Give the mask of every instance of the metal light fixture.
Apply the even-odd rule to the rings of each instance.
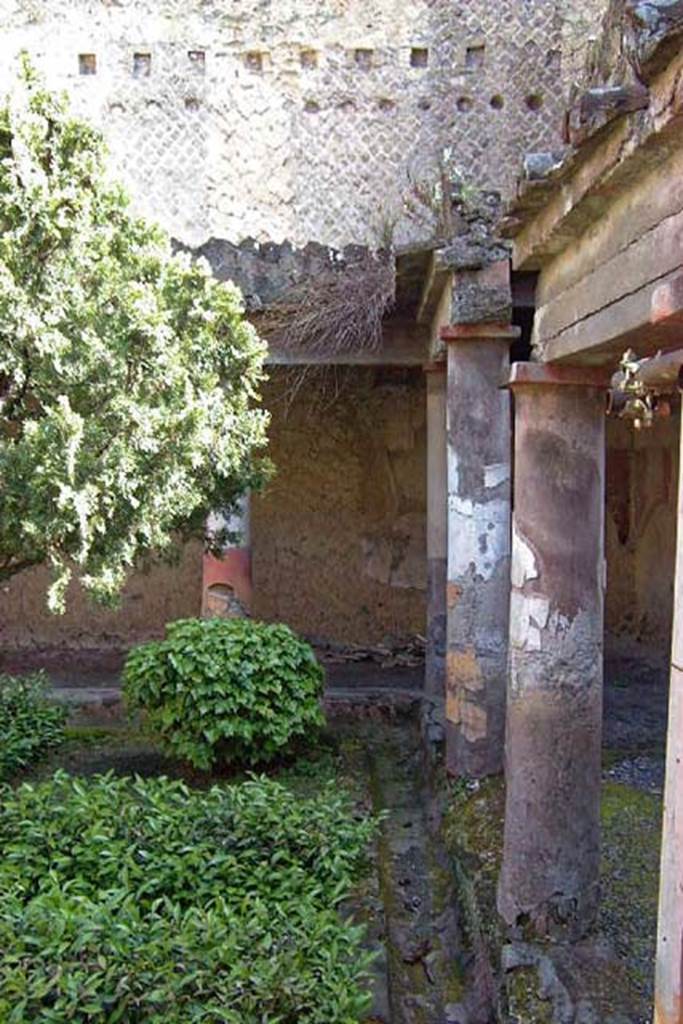
[[[653,357],[638,359],[633,349],[628,349],[621,358],[619,370],[612,378],[608,399],[608,414],[631,421],[636,429],[650,428],[656,419],[668,417],[671,413],[671,403],[667,397],[683,389],[683,350],[664,354],[659,352]]]

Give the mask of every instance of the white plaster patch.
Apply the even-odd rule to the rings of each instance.
[[[547,627],[550,616],[550,603],[547,597],[537,594],[527,595],[514,588],[511,594],[510,619],[510,637],[512,645],[528,651],[538,651],[542,649],[542,631]]]
[[[513,521],[511,583],[513,587],[522,588],[527,581],[538,579],[540,575],[538,568],[534,551],[523,536],[517,529],[516,525]]]
[[[455,450],[449,444],[448,451],[448,564],[449,580],[456,581],[473,573],[485,580],[491,579],[501,559],[509,558],[510,504],[507,500],[495,499],[480,503],[459,494],[460,479],[458,458]]]
[[[486,466],[484,470],[485,478],[485,489],[493,489],[510,479],[510,466],[506,463],[497,463]]]
[[[469,499],[463,499],[455,494],[449,494],[448,541],[448,562],[449,580],[454,581],[464,577],[473,572],[485,580],[491,579],[500,561],[509,556],[509,502],[500,499],[478,504]]]
[[[510,667],[510,677],[509,681],[510,689],[510,693],[512,697],[518,697],[522,693],[524,688],[523,683],[523,674],[513,662]]]
[[[449,507],[452,500],[456,499],[459,492],[459,462],[456,451],[450,443],[447,447],[447,481],[449,500]]]
[[[474,516],[475,512],[475,503],[470,499],[461,497],[457,494],[450,494],[448,503],[449,511],[459,516],[467,518]]]

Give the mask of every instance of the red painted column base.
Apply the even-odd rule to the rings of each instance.
[[[238,618],[249,615],[252,599],[251,550],[247,548],[233,548],[225,551],[221,558],[206,553],[203,558],[202,617]]]

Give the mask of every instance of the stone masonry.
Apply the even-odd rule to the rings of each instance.
[[[333,245],[383,243],[390,237],[401,246],[430,238],[438,226],[442,175],[458,174],[477,186],[511,191],[522,152],[554,148],[559,139],[563,95],[585,35],[585,12],[600,9],[603,0],[507,0],[503,2],[435,0],[243,0],[239,3],[189,0],[0,0],[4,52],[8,58],[26,48],[52,85],[68,89],[76,110],[102,124],[117,167],[142,211],[156,217],[179,240],[194,247],[215,238]],[[7,58],[0,72],[0,89],[9,86],[16,68]]]

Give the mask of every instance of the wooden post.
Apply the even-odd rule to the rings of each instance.
[[[681,460],[679,467],[678,527],[672,654],[671,666],[667,754],[661,862],[655,996],[655,1024],[683,1024],[683,427],[681,433]]]

